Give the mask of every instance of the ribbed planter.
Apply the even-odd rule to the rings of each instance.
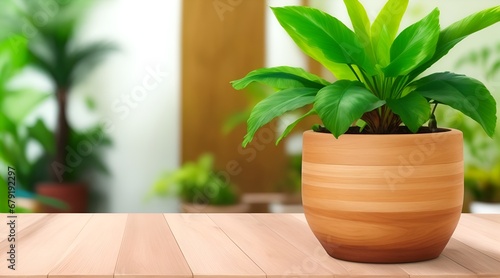
[[[458,129],[435,133],[376,135],[345,134],[336,139],[330,134],[306,131],[303,136],[302,197],[305,215],[311,229],[330,256],[340,259],[359,262],[392,263],[422,261],[438,257],[451,237],[460,217],[463,199],[463,145],[462,134]]]

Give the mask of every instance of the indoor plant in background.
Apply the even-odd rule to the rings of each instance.
[[[483,133],[478,132],[478,127],[476,123],[460,114],[442,110],[437,116],[441,118],[445,119],[446,125],[452,127],[459,129],[464,132],[464,149],[466,158],[464,178],[466,198],[464,204],[464,211],[469,211],[473,213],[500,213],[500,129],[497,123],[497,128],[493,140],[489,138]]]
[[[247,212],[249,208],[247,204],[240,203],[240,199],[237,190],[234,185],[226,181],[224,177],[218,174],[214,169],[214,159],[212,154],[203,154],[194,162],[187,162],[178,169],[174,171],[164,173],[154,184],[147,198],[154,196],[178,196],[181,201],[181,212]]]
[[[38,193],[60,199],[67,203],[70,207],[69,212],[85,212],[88,201],[88,190],[87,185],[79,180],[75,180],[75,174],[83,172],[80,170],[68,169],[68,153],[84,141],[92,140],[93,146],[92,153],[82,159],[74,168],[84,168],[83,163],[97,167],[103,166],[95,155],[96,149],[103,143],[109,143],[100,127],[91,128],[84,132],[78,132],[69,126],[67,115],[67,102],[70,91],[105,57],[115,47],[103,42],[97,42],[89,44],[82,44],[77,41],[78,28],[83,18],[84,12],[89,9],[91,1],[70,1],[60,5],[54,2],[57,8],[51,10],[51,14],[41,23],[37,17],[41,8],[45,5],[46,1],[21,1],[18,6],[22,16],[17,27],[30,25],[34,34],[23,38],[27,41],[28,53],[28,63],[48,78],[52,82],[57,105],[57,121],[54,139],[51,141],[54,145],[51,164],[45,169],[51,172],[51,182],[41,183],[37,188]],[[16,30],[22,35],[24,30]],[[46,138],[48,142],[52,139]]]
[[[273,8],[274,15],[293,40],[305,53],[324,65],[338,80],[332,83],[299,68],[286,67],[264,68],[250,72],[246,77],[232,82],[234,89],[242,89],[252,82],[261,82],[278,90],[255,106],[247,122],[248,130],[243,142],[244,147],[250,142],[258,129],[283,113],[311,104],[313,108],[288,127],[278,139],[277,143],[293,129],[297,122],[310,115],[317,114],[325,126],[317,126],[303,134],[302,197],[305,214],[310,228],[328,253],[333,257],[352,261],[385,263],[418,261],[436,258],[442,252],[453,232],[460,217],[463,195],[463,145],[461,131],[438,128],[433,112],[438,103],[449,106],[476,120],[490,137],[494,132],[496,121],[496,106],[493,97],[482,83],[470,77],[449,72],[436,73],[420,78],[420,74],[445,55],[459,42],[470,34],[500,21],[500,6],[483,10],[442,29],[439,23],[439,10],[435,9],[427,16],[398,33],[400,22],[409,1],[389,0],[372,24],[363,6],[356,0],[344,0],[354,31],[345,26],[341,21],[319,10],[307,7],[291,7]]]
[[[479,128],[476,123],[452,111],[440,111],[440,117],[446,119],[446,125],[452,127],[460,129],[464,132],[464,144],[467,158],[465,166],[465,188],[470,198],[469,206],[471,213],[500,213],[500,129],[497,123],[497,128],[493,140],[489,140],[483,133],[476,132]],[[482,46],[463,55],[456,64],[456,68],[468,68],[479,71],[483,80],[488,83],[495,84],[495,79],[500,72],[500,43],[496,42],[491,45]]]

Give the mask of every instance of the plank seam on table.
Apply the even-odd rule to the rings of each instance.
[[[494,257],[489,254],[484,252],[484,250],[477,249],[474,245],[473,247],[472,245],[457,238],[453,237],[451,238],[453,238],[465,245],[479,252],[484,255],[489,257],[493,259],[493,260],[500,261],[498,258]],[[467,228],[471,228],[473,227],[469,227],[463,224],[462,225],[463,227]],[[487,219],[481,218],[479,219],[483,219],[485,220]],[[491,221],[489,221],[495,223],[497,222]],[[460,225],[460,223],[456,226]]]
[[[167,224],[167,226],[172,235],[175,240],[175,242],[181,253],[191,273],[191,277],[194,277],[194,274],[192,269],[188,262],[184,253],[184,252],[179,244],[175,235],[170,226],[166,217],[166,214],[168,213],[162,213],[163,218]]]
[[[254,228],[258,231],[250,236],[262,235],[261,236],[274,239],[278,245],[286,249],[289,248],[292,253],[292,261],[288,261],[286,264],[280,263],[274,266],[267,264],[267,261],[255,261],[255,264],[260,268],[270,277],[296,277],[305,275],[309,275],[306,277],[334,277],[335,273],[331,270],[326,268],[321,264],[317,264],[313,269],[304,266],[306,261],[309,261],[309,255],[287,240],[282,238],[278,233],[257,219],[256,213],[242,213],[238,214],[231,214],[236,216],[234,220],[245,226],[246,220],[251,222],[244,229],[250,231]],[[245,241],[246,237],[238,237],[239,233],[224,224],[225,221],[221,214],[213,214],[214,219],[212,220],[215,222],[221,221],[221,229],[228,229],[228,232],[234,236],[237,235],[235,241],[233,241],[239,248],[240,246],[235,242],[239,242],[242,238],[244,240],[240,243],[244,246],[240,248],[249,258],[255,257],[258,260],[260,259],[260,254],[256,254],[254,249],[246,245]],[[300,253],[300,261],[295,260]],[[273,246],[273,249],[280,250],[276,246]],[[247,248],[250,253],[245,252]],[[263,267],[259,267],[261,263]]]
[[[207,213],[171,213],[173,214],[164,213],[165,217],[179,246],[181,251],[186,250],[186,252],[182,252],[189,266],[193,273],[193,277],[241,277],[268,277],[268,275],[244,252],[224,233],[220,226],[213,222]],[[210,258],[208,261],[210,264],[209,269],[209,273],[205,273],[203,268],[207,266],[205,256],[201,260],[201,265],[199,255],[202,250],[198,245],[195,251],[193,250],[190,239],[186,239],[185,235],[181,228],[187,228],[190,237],[195,235],[194,242],[202,240],[204,247],[208,246],[216,250],[220,247],[223,252],[216,251],[215,264],[210,263]],[[204,239],[204,235],[201,229],[208,228],[210,236],[215,236],[216,241],[224,246],[212,245],[213,240]],[[222,276],[220,274],[212,272],[214,266],[228,272],[223,272],[227,275],[231,272],[237,276]],[[222,261],[217,259],[228,255],[233,258],[228,259],[234,264],[228,264],[228,261]],[[240,261],[238,262],[232,261],[237,257]],[[190,222],[195,218],[197,222]],[[229,268],[222,265],[231,265]],[[231,249],[232,253],[226,253]],[[243,264],[238,263],[243,261]]]
[[[485,276],[486,275],[480,273],[479,274],[480,270],[474,271],[472,266],[468,265],[462,264],[459,259],[453,259],[452,253],[448,255],[444,253],[446,253],[446,248],[442,255],[453,261],[458,264],[470,271],[474,273],[476,276],[481,277]],[[455,238],[453,238],[449,240],[451,241],[449,242],[454,241],[465,246],[470,249],[483,255],[483,256],[493,260],[494,261],[500,263],[500,261],[497,260],[488,256],[476,249],[471,247],[460,241]]]
[[[125,237],[126,230],[129,218],[129,213],[127,213],[126,216],[125,224],[124,225],[124,229],[122,233],[122,238],[120,242],[120,247],[117,254],[115,263],[113,271],[113,277],[115,277],[116,273],[116,269],[118,265],[118,260],[120,256],[121,251],[123,246],[123,242]]]
[[[283,236],[279,233],[272,227],[267,224],[267,223],[260,220],[252,214],[251,216],[255,219],[260,223],[269,228],[272,232],[276,234],[287,242],[293,246],[298,250],[307,256],[309,256],[310,255],[304,252],[297,246],[291,241],[287,238]],[[317,263],[320,265],[324,266],[322,262],[317,258],[313,256],[311,258]],[[348,274],[349,272],[344,265],[340,264],[341,268],[342,267]],[[291,213],[290,216],[299,221],[301,220],[299,219],[292,214]],[[335,277],[339,274],[334,273],[331,274]],[[290,215],[286,213],[280,213],[278,214],[285,215]]]
[[[339,266],[345,270],[348,277],[362,277],[364,274],[352,273],[353,269],[348,268],[347,264],[353,263],[352,262],[340,260],[332,258],[337,262]],[[281,235],[281,233],[275,230],[275,228],[260,220],[256,217],[254,217],[270,229],[299,250],[304,253],[295,243],[291,241],[287,238]],[[403,277],[414,277],[407,271],[397,264],[389,264],[399,269],[402,273],[398,274],[399,276],[403,275]],[[308,225],[307,221],[303,221],[296,213],[291,214],[285,213],[281,215],[289,215],[291,220],[293,219],[302,223],[305,225]],[[327,269],[331,271],[327,265],[317,257],[312,256],[315,262]],[[334,277],[345,277],[345,274],[337,273],[333,272]],[[383,274],[377,274],[376,277],[387,277],[385,276],[380,276]],[[306,256],[310,256],[310,255],[306,253]],[[320,245],[317,247],[322,248]],[[280,215],[278,214],[272,214],[275,215]],[[329,255],[324,254],[328,257]],[[380,264],[383,265],[385,264]]]
[[[175,243],[180,251],[188,267],[190,272],[191,272],[191,277],[194,277],[194,274],[192,270],[190,265],[189,264],[183,251],[178,242],[176,237],[171,228],[166,217],[166,214],[168,213],[162,213],[162,217],[165,221],[167,225],[168,229],[172,235],[172,236],[175,240]]]
[[[80,230],[73,239],[71,243],[68,247],[65,252],[63,252],[58,260],[53,264],[51,268],[47,274],[47,277],[50,278],[52,271],[63,261],[73,248],[72,247],[75,241],[80,235],[85,228],[86,226],[94,216],[94,214],[90,214],[90,216],[86,222],[82,227]],[[60,214],[54,213],[52,213],[48,215],[54,215],[56,216]]]
[[[84,225],[67,250],[58,262],[54,266],[47,276],[48,278],[53,277],[68,277],[67,274],[54,274],[54,271],[59,270],[63,263],[67,258],[70,255],[77,250],[78,246],[76,242],[80,237],[83,231],[85,231],[87,226],[91,222],[93,218],[97,217],[97,215],[126,215],[128,220],[128,214],[126,213],[84,213],[91,216],[88,220],[86,224]],[[83,277],[102,277],[104,276],[91,274],[89,275],[85,273]],[[74,277],[80,277],[80,274],[70,274]],[[114,268],[113,270],[112,277],[115,277]],[[120,230],[122,233],[122,238],[123,236],[124,230]],[[121,241],[120,243],[120,249],[121,247]],[[116,261],[115,266],[116,268]]]
[[[209,213],[205,213],[210,220],[223,232],[226,237],[230,239],[233,244],[238,247],[247,258],[251,261],[268,277],[268,274],[244,251],[221,227],[211,218]],[[251,215],[250,213],[239,213],[242,214],[246,214]]]

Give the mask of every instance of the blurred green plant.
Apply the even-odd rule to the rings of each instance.
[[[164,173],[160,177],[153,185],[146,199],[148,199],[154,196],[166,197],[169,196],[178,196],[183,202],[188,203],[211,205],[232,205],[238,203],[239,200],[237,191],[235,187],[216,174],[214,167],[214,158],[212,154],[204,154],[199,157],[197,161],[191,162],[187,162],[178,169],[174,171]]]
[[[16,168],[16,186],[21,186],[18,191],[22,192],[22,189],[33,191],[33,186],[36,181],[44,178],[44,172],[42,166],[47,164],[47,156],[43,156],[33,159],[29,159],[27,149],[29,143],[39,138],[46,128],[43,122],[39,120],[32,126],[25,125],[25,118],[42,102],[50,95],[48,94],[39,92],[29,88],[13,89],[9,84],[19,73],[25,66],[27,61],[26,56],[27,50],[25,44],[17,45],[17,48],[12,48],[9,41],[15,38],[9,37],[4,37],[0,42],[0,106],[1,110],[0,117],[0,161],[1,169],[5,169],[9,166]],[[29,194],[29,197],[43,204],[59,208],[64,208],[65,204],[57,200],[40,196],[35,194]],[[2,206],[0,209],[5,212],[4,203],[7,204],[7,180],[6,171],[0,172],[0,180],[1,196],[6,198],[5,202],[2,197]],[[21,207],[16,207],[16,212],[25,212],[28,211]]]
[[[40,130],[37,137],[45,148],[47,154],[55,157],[54,161],[61,165],[66,165],[66,160],[68,153],[68,148],[74,148],[78,142],[97,133],[102,133],[102,128],[94,127],[82,132],[72,129],[67,119],[67,103],[68,95],[73,87],[83,81],[86,76],[99,64],[107,54],[116,49],[114,45],[102,41],[86,44],[82,44],[77,41],[79,27],[85,15],[94,2],[81,0],[50,2],[52,6],[48,7],[47,1],[29,0],[16,1],[8,0],[11,10],[17,11],[19,17],[13,17],[9,25],[13,34],[19,34],[15,40],[10,40],[11,45],[27,44],[27,63],[49,79],[53,85],[53,95],[56,100],[58,110],[56,130],[53,135],[55,139],[53,144],[49,137],[48,129],[42,129],[39,123]],[[62,176],[54,170],[52,174],[52,180],[70,181],[75,179],[80,171],[64,171]],[[103,171],[103,165],[95,154],[82,160],[88,164],[94,164]],[[109,139],[101,135],[103,145],[110,143]],[[40,12],[44,12],[44,20],[40,19]],[[26,30],[31,30],[28,35]]]
[[[485,202],[500,202],[500,127],[497,123],[497,128],[492,140],[484,133],[480,131],[481,127],[475,122],[461,114],[450,110],[443,109],[438,111],[437,115],[441,120],[447,126],[463,130],[465,154],[465,187],[472,195],[475,200]],[[490,46],[482,46],[467,53],[458,59],[455,65],[456,68],[470,67],[479,71],[485,81],[492,81],[500,72],[500,42]],[[499,90],[491,92],[498,95]]]
[[[455,65],[456,68],[461,68],[465,66],[471,66],[482,71],[483,76],[485,77],[487,81],[493,80],[500,72],[500,41],[495,45],[489,46],[482,46],[481,48],[471,51],[465,55],[460,58]]]

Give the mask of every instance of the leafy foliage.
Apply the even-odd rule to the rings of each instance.
[[[407,0],[389,0],[373,23],[369,21],[365,9],[358,0],[344,0],[353,28],[349,29],[339,20],[322,11],[308,7],[288,7],[272,8],[274,14],[284,29],[303,52],[319,62],[334,74],[338,80],[331,84],[314,75],[300,69],[286,67],[266,68],[253,71],[243,78],[232,82],[233,87],[239,90],[254,82],[269,85],[278,91],[256,104],[247,122],[248,130],[243,142],[244,147],[251,141],[256,131],[274,118],[285,112],[297,109],[311,103],[314,108],[289,126],[280,137],[278,141],[288,134],[298,122],[309,115],[318,114],[326,128],[336,137],[346,132],[351,125],[361,119],[366,124],[362,132],[382,134],[396,132],[403,123],[410,132],[417,132],[431,117],[430,105],[444,104],[458,110],[479,123],[490,137],[494,134],[496,123],[496,103],[485,85],[472,78],[448,72],[434,74],[418,79],[420,74],[444,56],[459,42],[469,35],[500,21],[500,6],[477,12],[442,29],[439,22],[439,9],[435,9],[425,17],[398,33],[399,25],[408,4]]]
[[[214,171],[214,157],[210,154],[202,154],[196,162],[188,162],[183,165],[178,170],[165,173],[155,182],[150,192],[148,198],[154,195],[161,196],[165,196],[176,195],[180,197],[183,202],[211,205],[230,205],[238,203],[238,195],[234,186],[226,181]]]

